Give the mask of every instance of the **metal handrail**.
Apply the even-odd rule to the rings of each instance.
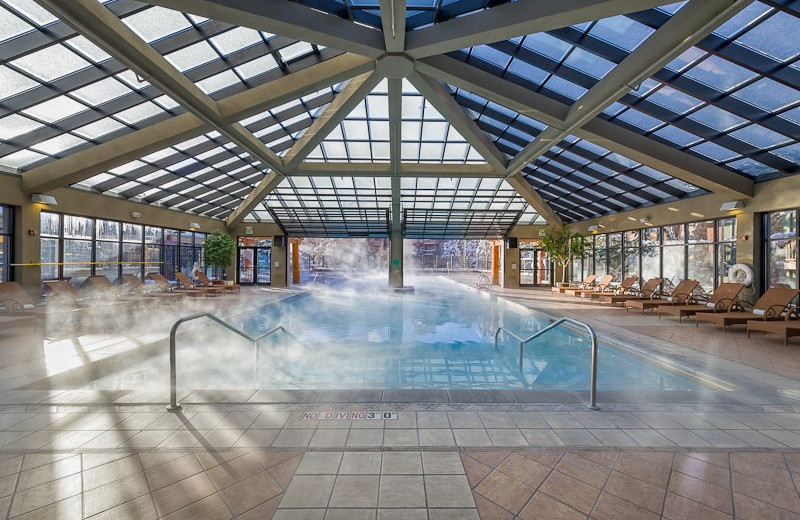
[[[183,408],[177,401],[177,378],[176,355],[176,336],[178,328],[182,323],[202,318],[208,318],[238,335],[252,342],[255,348],[256,360],[256,367],[258,366],[259,356],[258,344],[261,340],[274,333],[281,331],[286,335],[296,340],[298,339],[281,325],[280,325],[260,335],[254,337],[234,327],[220,318],[210,313],[200,313],[181,318],[174,323],[170,331],[170,403],[166,410],[173,412],[177,412]]]
[[[498,343],[498,338],[501,331],[505,332],[516,339],[519,343],[519,367],[522,371],[523,361],[524,345],[529,342],[557,327],[566,322],[585,328],[591,338],[592,346],[591,371],[590,402],[589,408],[595,410],[599,409],[596,403],[597,370],[598,348],[597,336],[592,327],[585,323],[568,317],[564,317],[559,319],[525,339],[503,327],[499,327],[495,334],[495,349],[497,349]]]
[[[482,288],[485,286],[489,291],[493,291],[492,283],[488,276],[484,274],[480,274],[475,284],[477,288]]]

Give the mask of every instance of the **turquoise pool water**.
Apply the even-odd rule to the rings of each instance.
[[[253,336],[282,324],[297,337],[293,339],[276,334],[261,344],[257,353],[252,345],[209,323],[192,322],[182,329],[178,339],[178,386],[183,389],[537,389],[582,390],[589,389],[591,348],[588,337],[568,329],[557,329],[526,345],[522,371],[519,367],[518,343],[509,337],[494,349],[494,332],[502,326],[525,338],[550,323],[547,318],[447,280],[417,286],[414,294],[390,294],[380,286],[365,284],[323,289],[255,309],[236,317],[236,324]],[[598,389],[605,390],[697,390],[702,383],[604,344],[601,336],[599,359]],[[90,384],[92,388],[162,388],[168,383],[168,359],[166,351],[152,357],[120,368]]]

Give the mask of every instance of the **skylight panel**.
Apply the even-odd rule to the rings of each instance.
[[[68,134],[63,134],[34,145],[30,147],[37,151],[45,153],[49,155],[55,155],[86,142],[84,139]]]
[[[166,55],[165,58],[176,68],[182,72],[199,66],[205,63],[219,59],[218,53],[204,40]]]
[[[756,73],[739,66],[717,56],[710,56],[687,71],[685,75],[701,82],[711,87],[721,91],[727,91],[748,81],[758,75]]]
[[[774,168],[749,158],[744,158],[727,163],[727,166],[738,170],[747,175],[754,177],[757,177],[777,172]]]
[[[314,51],[310,43],[303,42],[298,42],[284,48],[279,51],[281,57],[285,62],[289,62],[293,60],[309,54]]]
[[[123,72],[116,75],[117,79],[118,78],[131,87],[137,90],[140,90],[145,88],[150,85],[147,81],[137,76],[132,70],[127,70]]]
[[[226,55],[263,42],[259,32],[245,27],[238,27],[225,32],[210,39],[213,45],[224,55]]]
[[[712,105],[708,105],[702,109],[689,115],[688,117],[705,124],[710,127],[722,131],[726,131],[743,124],[747,122],[747,120],[729,112]]]
[[[5,4],[11,7],[35,23],[40,27],[43,27],[57,21],[57,18],[47,10],[41,7],[31,0],[3,0]]]
[[[46,155],[27,149],[23,149],[9,155],[0,158],[0,165],[15,168],[21,168],[27,165],[48,157]]]
[[[589,35],[594,36],[630,52],[637,47],[654,32],[654,29],[625,16],[621,15],[603,19],[596,22],[589,31]]]
[[[102,49],[87,39],[83,36],[78,36],[65,41],[64,44],[91,61],[98,64],[112,57]]]
[[[544,87],[563,95],[573,100],[577,100],[589,90],[574,83],[554,75],[545,83]]]
[[[634,109],[629,109],[619,115],[618,119],[629,123],[646,131],[651,131],[664,123],[659,120]]]
[[[796,89],[786,86],[768,78],[762,78],[756,82],[733,93],[732,96],[769,111],[776,111],[796,102],[800,99],[800,92]]]
[[[595,78],[600,79],[602,78],[615,67],[614,63],[599,56],[579,48],[575,48],[564,61],[565,64],[575,69],[590,75]]]
[[[110,77],[74,91],[71,94],[91,106],[97,106],[113,99],[115,99],[131,92],[131,90],[118,81],[115,77]]]
[[[679,114],[685,113],[701,105],[703,101],[668,86],[664,86],[647,97],[648,100],[673,111]]]
[[[278,64],[272,55],[268,54],[240,65],[234,69],[245,79],[249,79],[258,75],[272,70],[278,68]]]
[[[693,46],[688,49],[681,54],[666,65],[666,68],[677,72],[681,72],[691,65],[692,65],[707,54],[707,52]]]
[[[38,51],[26,55],[11,62],[12,65],[36,77],[44,82],[49,82],[80,70],[90,66],[90,63],[62,45],[51,45]]]
[[[88,109],[86,106],[66,96],[62,95],[39,104],[23,111],[23,113],[36,118],[46,123],[53,123]]]
[[[748,27],[752,25],[772,9],[761,2],[753,2],[738,13],[729,20],[714,30],[713,33],[726,38],[732,38]]]
[[[127,123],[132,125],[149,118],[164,112],[161,108],[151,102],[145,102],[123,111],[116,113],[115,117]]]
[[[167,95],[163,95],[153,99],[154,102],[166,110],[172,110],[180,105]]]
[[[567,53],[573,46],[564,41],[554,37],[546,33],[535,33],[525,37],[522,43],[522,47],[551,58],[557,61],[561,61]]]
[[[767,148],[777,146],[792,140],[788,137],[757,124],[753,124],[735,131],[730,134],[730,135],[753,145],[759,148]]]
[[[41,123],[17,114],[13,114],[4,118],[0,118],[0,139],[6,140],[10,140],[44,126]]]
[[[796,164],[800,164],[800,143],[796,143],[770,152],[780,157]]]
[[[796,37],[800,32],[800,18],[783,12],[777,12],[738,38],[737,41],[761,53],[783,62],[790,60],[800,54],[800,47],[797,43]]]
[[[0,66],[0,85],[3,85],[0,89],[0,99],[4,99],[38,86],[37,82],[4,66]]]
[[[685,147],[698,142],[701,138],[691,133],[671,125],[668,125],[655,131],[653,134],[669,141],[681,147]]]
[[[207,94],[213,93],[228,87],[237,83],[239,83],[239,79],[233,71],[229,70],[224,71],[201,81],[197,82],[197,86]]]
[[[144,10],[121,19],[130,29],[147,42],[151,42],[190,28],[191,24],[183,14],[177,11],[156,6]]]
[[[727,161],[738,157],[737,153],[711,142],[705,142],[691,148],[691,150],[707,157],[717,162]]]
[[[0,7],[0,41],[4,41],[19,35],[33,30],[32,26],[20,18]]]

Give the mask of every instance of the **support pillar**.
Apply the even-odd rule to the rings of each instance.
[[[500,285],[500,250],[501,246],[497,243],[493,241],[492,246],[491,269],[491,280],[493,285]]]
[[[292,284],[295,285],[300,283],[301,274],[300,257],[299,248],[303,238],[291,238],[290,242],[292,246]]]
[[[389,285],[393,288],[399,288],[403,287],[403,241],[401,223],[400,188],[400,177],[392,177],[392,198],[391,221],[390,249],[389,266]]]
[[[41,243],[39,235],[40,227],[40,215],[43,205],[34,203],[23,203],[15,214],[15,224],[14,263],[21,264],[30,264],[14,267],[13,280],[19,282],[31,296],[38,300],[41,293],[41,268],[38,264],[41,260]]]

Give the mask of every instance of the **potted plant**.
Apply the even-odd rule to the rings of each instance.
[[[576,233],[572,233],[566,225],[559,227],[551,227],[546,230],[545,234],[541,239],[540,248],[546,252],[552,260],[559,263],[562,268],[562,284],[567,283],[567,270],[571,258],[576,257],[580,258],[584,256],[586,248],[586,242],[582,234]]]
[[[231,264],[236,246],[235,242],[231,236],[222,233],[218,231],[215,231],[207,237],[203,245],[204,257],[206,265],[213,267],[215,278],[219,279],[219,272],[221,269],[224,277],[224,269]]]

